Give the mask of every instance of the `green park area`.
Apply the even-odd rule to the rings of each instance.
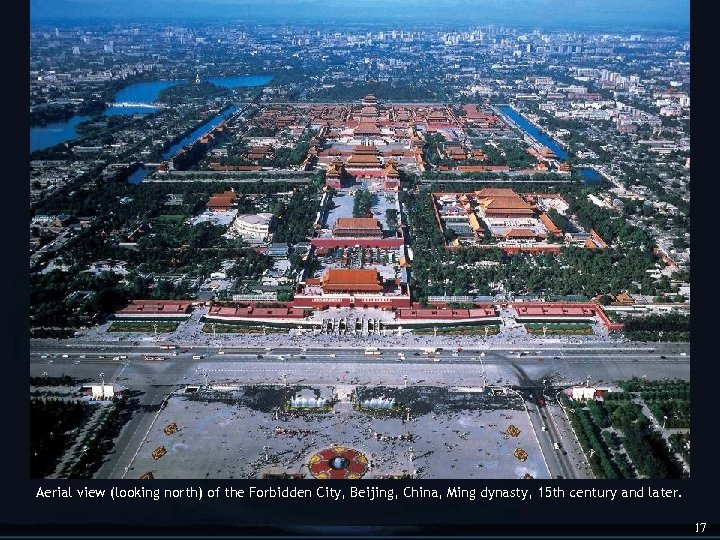
[[[431,328],[425,327],[413,330],[413,334],[424,335],[447,335],[470,336],[489,336],[499,334],[499,327],[496,325],[475,325],[473,326],[455,326]]]
[[[150,321],[145,320],[141,321],[117,321],[112,323],[107,332],[126,332],[149,333],[167,333],[175,331],[179,325],[179,321]]]
[[[598,478],[617,479],[624,478],[669,479],[686,477],[678,453],[689,463],[689,432],[670,435],[668,444],[661,433],[660,428],[689,427],[689,383],[678,381],[665,382],[633,380],[621,383],[623,391],[606,393],[602,400],[574,401],[563,396],[563,404],[569,419],[593,471]],[[643,402],[656,418],[651,419],[643,413]],[[665,401],[663,396],[668,397],[670,401]]]
[[[593,332],[591,325],[586,323],[529,323],[524,325],[527,332],[533,335],[583,335],[592,334]]]
[[[221,333],[244,334],[285,334],[288,332],[288,328],[273,326],[252,325],[240,323],[236,324],[210,323],[204,325],[202,329],[203,333]]]

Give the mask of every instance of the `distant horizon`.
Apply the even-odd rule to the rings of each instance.
[[[151,23],[182,24],[223,22],[227,24],[258,23],[294,24],[323,23],[366,24],[449,24],[467,26],[500,25],[526,28],[619,30],[626,31],[690,31],[690,0],[607,0],[600,2],[585,0],[419,0],[363,0],[362,4],[348,11],[341,0],[207,0],[200,5],[192,0],[128,0],[120,4],[106,0],[30,0],[30,25],[51,24],[128,24]]]

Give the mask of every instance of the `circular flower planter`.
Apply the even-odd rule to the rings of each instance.
[[[357,450],[341,446],[334,446],[322,450],[311,457],[308,467],[312,476],[316,479],[359,479],[367,472],[368,466],[368,459],[364,454]]]

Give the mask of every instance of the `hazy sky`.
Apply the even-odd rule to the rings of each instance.
[[[305,22],[314,20],[323,21],[374,22],[429,21],[474,24],[500,24],[545,27],[567,26],[571,27],[584,26],[689,29],[690,0],[121,0],[30,0],[31,21],[97,19],[106,21],[177,20],[201,20]]]

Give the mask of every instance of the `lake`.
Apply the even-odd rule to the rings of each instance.
[[[211,78],[207,79],[210,83],[223,87],[228,88],[251,87],[264,85],[271,81],[273,77],[270,75],[245,75],[241,76]]]
[[[30,152],[51,147],[77,137],[76,126],[80,123],[88,120],[91,116],[77,115],[71,118],[66,122],[51,123],[44,126],[39,126],[31,128],[30,133]]]
[[[117,92],[114,99],[114,103],[121,104],[133,104],[126,106],[109,106],[102,114],[109,116],[122,115],[149,114],[160,109],[153,106],[161,91],[167,88],[181,84],[184,80],[169,80],[167,81],[154,81],[135,83],[128,86]],[[74,139],[78,136],[75,126],[91,117],[77,114],[66,122],[53,123],[46,126],[30,127],[30,151],[48,148],[60,143]],[[267,84],[273,77],[269,75],[244,75],[236,76],[211,78],[207,80],[215,85],[227,88],[250,87]]]

